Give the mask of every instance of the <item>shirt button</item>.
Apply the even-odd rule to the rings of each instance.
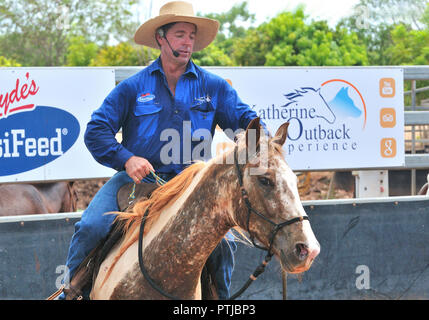
[[[178,112],[180,111],[176,109],[174,112],[176,114],[180,113]]]

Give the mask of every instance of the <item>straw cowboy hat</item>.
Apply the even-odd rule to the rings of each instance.
[[[158,49],[160,49],[156,41],[155,36],[156,30],[162,26],[174,22],[188,22],[196,25],[197,29],[193,51],[195,52],[203,49],[209,45],[215,38],[217,34],[219,26],[219,22],[216,20],[195,16],[192,4],[184,1],[175,1],[167,3],[160,8],[159,15],[146,21],[139,27],[134,36],[134,40],[138,44]]]

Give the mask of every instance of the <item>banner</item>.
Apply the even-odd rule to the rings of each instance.
[[[109,92],[114,88],[115,82],[114,68],[6,68],[0,71],[0,182],[12,182],[79,179],[106,177],[111,176],[114,171],[97,163],[85,147],[83,136],[92,112],[99,107]]]
[[[335,67],[321,68],[267,68],[206,68],[228,80],[237,91],[241,99],[255,110],[273,135],[283,122],[290,122],[287,141],[284,146],[285,158],[293,170],[312,170],[378,168],[386,168],[404,166],[405,161],[404,148],[404,113],[403,90],[403,68],[361,67],[339,68]],[[217,131],[212,149],[213,155],[226,150],[231,143],[222,132]]]
[[[290,122],[288,137],[284,146],[285,158],[293,170],[319,170],[387,168],[404,166],[404,126],[403,69],[385,67],[333,67],[289,68],[249,67],[231,68],[207,67],[206,69],[226,79],[237,91],[241,99],[253,108],[273,135],[283,122]],[[83,135],[92,112],[101,105],[104,99],[115,86],[115,73],[113,68],[5,68],[0,71],[0,182],[14,182],[86,179],[110,177],[115,171],[97,163],[90,154],[84,144]],[[221,130],[216,130],[212,147],[213,156],[230,148],[232,143]]]

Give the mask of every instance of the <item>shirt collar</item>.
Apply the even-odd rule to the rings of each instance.
[[[152,72],[158,71],[163,74],[164,74],[164,72],[162,68],[161,59],[161,57],[158,57],[153,63],[148,66],[148,71],[152,74],[154,73]],[[192,59],[191,59],[188,64],[185,73],[184,71],[184,75],[188,75],[192,76],[192,75],[196,78],[198,78],[198,75],[195,64],[193,63]]]

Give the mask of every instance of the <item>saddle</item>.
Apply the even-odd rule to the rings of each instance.
[[[117,195],[117,203],[119,210],[123,212],[127,210],[132,203],[133,199],[131,197],[133,194],[134,199],[149,198],[151,194],[158,186],[156,183],[139,183],[141,184],[128,183],[123,186],[118,190]]]
[[[76,300],[87,299],[90,297],[84,297],[84,292],[90,292],[90,291],[98,273],[99,267],[115,244],[123,237],[122,224],[115,223],[112,227],[108,235],[103,239],[99,243],[89,254],[79,266],[68,286],[64,286],[51,295],[47,300],[52,300],[59,296],[63,291],[65,295],[65,300]],[[143,198],[149,198],[154,190],[159,186],[155,183],[142,183],[134,186],[134,183],[130,183],[121,187],[117,193],[117,202],[119,210],[123,212],[129,209],[132,204]],[[201,276],[202,294],[202,299],[218,299],[214,274],[214,267],[209,263],[210,258],[206,263]],[[132,193],[135,197],[133,202],[130,196]]]

